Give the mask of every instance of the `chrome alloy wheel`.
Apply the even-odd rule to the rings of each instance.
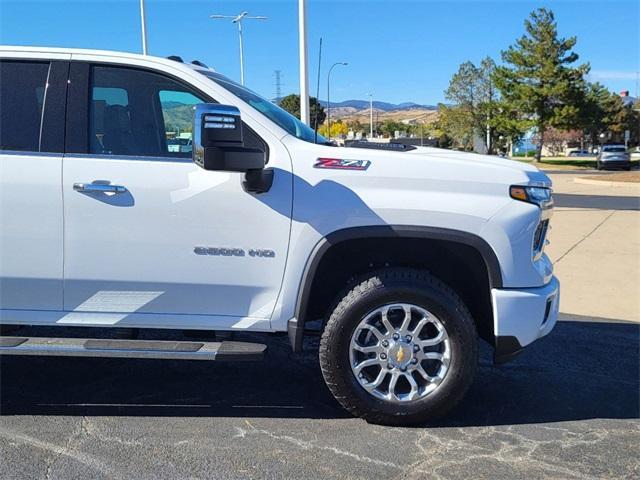
[[[352,371],[361,386],[373,396],[394,403],[404,403],[421,399],[436,389],[446,376],[451,361],[451,350],[448,335],[441,321],[433,314],[421,307],[411,304],[400,303],[382,306],[366,315],[356,328],[351,338],[350,347],[350,363]]]

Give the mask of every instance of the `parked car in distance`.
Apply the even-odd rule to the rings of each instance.
[[[190,153],[192,150],[192,140],[188,138],[176,138],[172,139],[167,139],[167,148],[168,152],[179,153]]]
[[[591,156],[590,152],[587,150],[570,150],[568,154],[569,157],[587,157]]]
[[[630,170],[631,166],[631,160],[630,155],[624,145],[603,145],[597,156],[596,165],[597,170],[604,170],[614,168],[623,168],[626,170]]]
[[[593,155],[588,151],[590,150],[571,150],[569,153],[568,157],[589,157]]]

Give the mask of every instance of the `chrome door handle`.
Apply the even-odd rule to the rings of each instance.
[[[107,184],[97,183],[74,183],[73,188],[75,191],[89,193],[123,193],[127,191],[126,187],[118,185]]]

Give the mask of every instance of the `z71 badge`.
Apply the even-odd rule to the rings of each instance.
[[[352,170],[360,171],[364,171],[368,169],[372,161],[366,160],[338,159],[332,158],[318,158],[315,164],[314,163],[314,168],[327,169]]]

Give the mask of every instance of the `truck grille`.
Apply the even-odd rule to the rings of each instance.
[[[536,229],[534,236],[533,249],[534,258],[538,259],[537,258],[541,255],[545,245],[545,242],[549,224],[549,220],[547,219],[540,222]]]

